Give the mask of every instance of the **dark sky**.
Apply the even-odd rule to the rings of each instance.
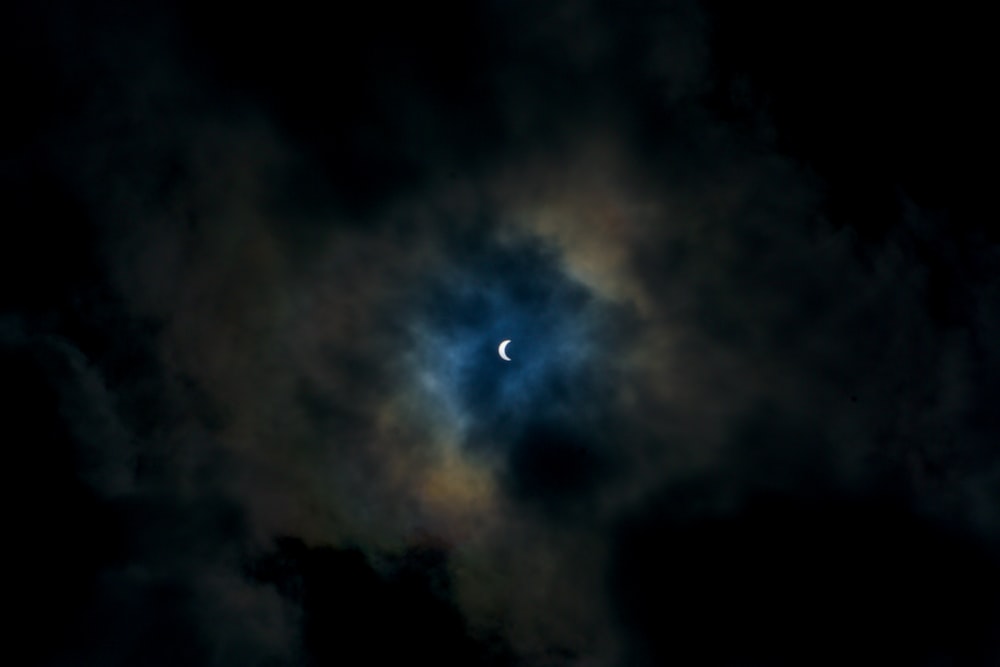
[[[986,17],[959,2],[902,10],[852,2],[609,1],[381,3],[68,2],[8,2],[0,18],[4,122],[0,126],[0,343],[5,490],[4,602],[16,664],[55,666],[299,667],[422,664],[439,667],[986,666],[1000,664],[1000,244],[986,196],[993,73],[987,66]],[[496,355],[505,338],[512,362]]]

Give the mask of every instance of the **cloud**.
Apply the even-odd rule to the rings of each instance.
[[[26,254],[10,275],[38,278],[31,294],[9,290],[1,341],[14,369],[7,381],[31,409],[14,412],[8,432],[34,432],[44,448],[14,447],[16,469],[37,470],[59,490],[21,522],[33,582],[60,568],[59,551],[78,544],[81,558],[40,592],[67,590],[71,606],[48,626],[35,588],[17,592],[38,625],[63,638],[49,661],[307,664],[364,656],[378,663],[414,651],[443,664],[605,665],[664,661],[809,660],[817,644],[859,648],[863,640],[904,662],[961,648],[985,657],[997,563],[984,543],[997,522],[995,436],[996,251],[948,228],[948,220],[900,198],[901,215],[877,243],[857,233],[849,216],[832,220],[824,181],[719,110],[708,13],[692,2],[620,9],[597,3],[450,6],[461,28],[447,29],[438,10],[410,7],[390,25],[377,9],[342,9],[338,21],[319,23],[311,13],[236,11],[247,30],[228,30],[234,11],[190,5],[141,18],[113,9],[80,23],[78,71],[53,19],[33,18],[54,39],[52,88],[62,91],[75,71],[87,82],[74,109],[40,130],[30,158],[41,162],[6,201],[19,219],[34,211],[55,227],[78,230],[58,243],[28,224],[17,228]],[[958,590],[974,602],[958,619],[937,610],[960,603]],[[855,612],[846,625],[828,609],[843,604]],[[495,346],[507,337],[513,362],[500,361]],[[921,636],[900,649],[911,625]]]

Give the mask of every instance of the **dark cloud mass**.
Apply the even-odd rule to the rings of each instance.
[[[1000,665],[1000,249],[983,200],[985,19],[961,7],[897,11],[849,3],[612,2],[584,1],[252,5],[220,2],[12,3],[0,25],[6,119],[0,132],[2,436],[6,454],[7,608],[18,665],[298,666],[412,664],[509,667],[877,665]],[[512,362],[496,353],[505,338]]]

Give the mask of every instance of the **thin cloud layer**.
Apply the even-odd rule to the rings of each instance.
[[[14,594],[34,630],[58,638],[37,655],[38,664],[312,665],[421,659],[444,665],[840,664],[864,652],[887,663],[920,665],[948,657],[985,665],[997,655],[998,606],[996,418],[996,249],[900,194],[898,215],[874,241],[830,203],[829,184],[777,145],[725,97],[716,7],[687,2],[621,7],[595,2],[457,6],[386,19],[377,10],[344,9],[321,26],[311,13],[237,11],[242,30],[221,30],[233,13],[220,6],[156,7],[143,17],[122,6],[79,17],[20,9],[20,25],[49,39],[31,50],[40,85],[74,100],[11,151],[8,207],[25,253],[7,269],[31,290],[6,290],[0,332],[9,388],[22,397],[6,421],[15,466],[41,482],[16,528],[30,575]],[[33,213],[75,245],[73,253],[25,221]],[[43,597],[68,600],[51,618]],[[512,362],[501,361],[495,347],[506,338]]]

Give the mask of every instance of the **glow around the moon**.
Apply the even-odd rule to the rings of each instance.
[[[425,402],[421,415],[429,415],[435,429],[450,427],[462,445],[481,451],[505,447],[533,424],[547,421],[560,406],[580,400],[577,393],[594,386],[595,365],[605,358],[596,349],[610,341],[604,323],[624,321],[618,311],[564,271],[564,265],[553,254],[514,240],[488,239],[473,252],[463,253],[456,264],[429,278],[427,283],[414,290],[408,328],[411,339],[404,357],[414,383],[410,385]],[[497,372],[495,353],[505,364],[502,372]],[[510,353],[515,335],[517,340],[516,359]]]

